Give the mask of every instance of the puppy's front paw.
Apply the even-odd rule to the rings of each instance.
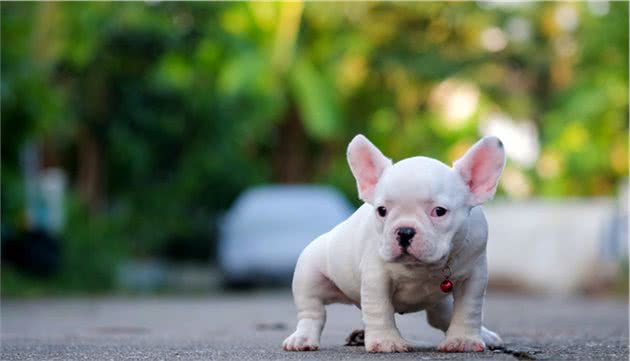
[[[314,337],[310,337],[300,332],[297,331],[285,339],[283,343],[283,349],[286,351],[315,351],[319,349],[319,342]]]
[[[375,353],[380,352],[384,353],[401,352],[408,352],[412,351],[412,346],[404,339],[395,333],[386,332],[372,332],[366,331],[365,345],[366,351]]]
[[[437,350],[444,352],[483,352],[485,348],[485,344],[482,338],[478,336],[461,336],[449,336],[437,346]]]

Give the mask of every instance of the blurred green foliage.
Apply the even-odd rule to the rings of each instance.
[[[111,286],[112,263],[123,254],[146,258],[160,254],[171,240],[211,246],[217,217],[245,187],[268,182],[315,182],[335,185],[355,201],[354,183],[345,163],[345,146],[355,133],[364,133],[395,160],[422,153],[450,163],[477,139],[490,113],[508,114],[515,124],[533,124],[539,144],[536,164],[509,163],[500,193],[511,197],[609,195],[628,171],[628,3],[620,2],[597,4],[548,2],[498,6],[493,3],[115,3],[46,3],[3,3],[1,16],[2,176],[2,223],[19,229],[23,223],[23,195],[18,152],[26,140],[36,140],[42,147],[46,165],[61,166],[69,173],[73,203],[63,238],[66,246],[62,284]],[[474,101],[472,111],[451,119],[440,102],[463,88]],[[466,106],[456,103],[449,106],[456,111]]]

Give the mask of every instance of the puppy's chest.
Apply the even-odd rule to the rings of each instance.
[[[447,295],[440,290],[440,285],[441,279],[435,275],[427,275],[417,276],[413,277],[406,276],[393,278],[392,297],[392,303],[397,313],[406,313],[419,311],[436,304]]]

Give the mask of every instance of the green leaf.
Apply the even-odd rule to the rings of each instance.
[[[336,89],[312,63],[306,59],[302,58],[295,65],[290,74],[291,90],[297,105],[301,119],[308,134],[314,138],[321,139],[334,138],[338,131],[340,130],[341,120],[340,108],[336,100]]]

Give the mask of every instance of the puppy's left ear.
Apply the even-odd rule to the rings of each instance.
[[[503,144],[498,137],[491,136],[483,138],[467,151],[462,158],[458,159],[453,165],[453,169],[459,174],[468,187],[470,192],[469,205],[474,206],[480,205],[494,196],[497,186],[505,164],[505,153]]]

